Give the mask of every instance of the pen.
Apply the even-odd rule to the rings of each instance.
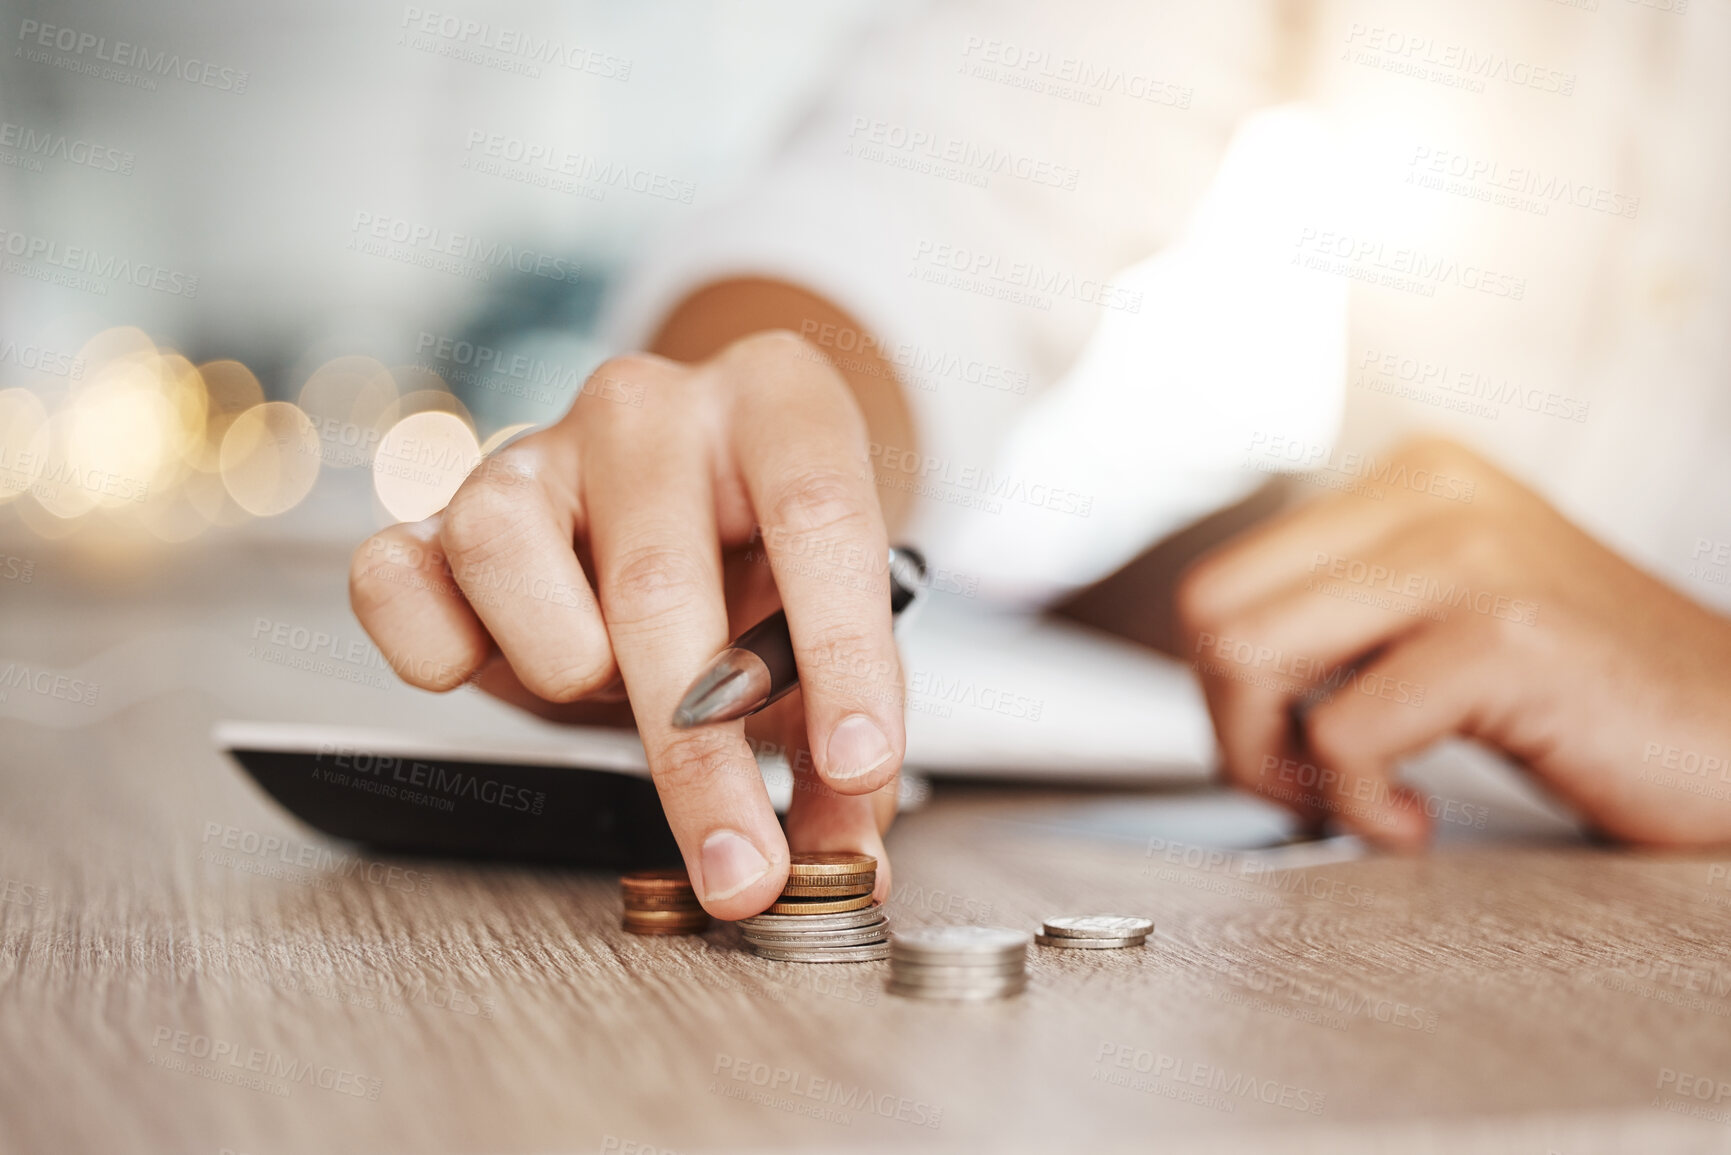
[[[693,682],[674,713],[672,726],[682,729],[743,718],[765,708],[798,685],[798,673],[786,613],[779,610],[740,635],[712,661],[708,668]],[[915,549],[900,546],[889,549],[888,567],[891,613],[898,620],[914,602],[927,577],[924,559]]]

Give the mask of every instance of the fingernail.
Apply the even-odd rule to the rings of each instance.
[[[833,731],[827,746],[827,766],[824,777],[834,780],[846,780],[863,776],[877,769],[891,757],[893,752],[887,737],[870,718],[858,713],[847,716]]]
[[[751,886],[769,871],[769,863],[759,850],[747,839],[735,832],[726,829],[713,832],[704,842],[701,853],[701,869],[705,902],[725,900]]]

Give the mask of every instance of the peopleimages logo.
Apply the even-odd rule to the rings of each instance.
[[[136,158],[132,152],[55,132],[41,131],[9,121],[0,121],[0,163],[40,171],[42,160],[59,160],[69,164],[129,176],[134,170]]]
[[[151,1065],[225,1082],[234,1082],[238,1076],[251,1076],[274,1083],[273,1093],[286,1097],[293,1085],[308,1085],[337,1094],[376,1101],[382,1092],[382,1080],[328,1064],[318,1064],[273,1050],[243,1046],[232,1041],[158,1025],[152,1039]]]
[[[436,808],[450,810],[452,801],[467,799],[503,809],[538,815],[543,812],[547,794],[462,770],[457,766],[375,753],[347,745],[324,742],[315,757],[315,777],[323,772],[333,784],[348,785],[350,779],[386,789],[368,791],[394,797],[397,790],[409,795],[413,787],[447,797],[432,799],[441,804]],[[337,783],[322,766],[327,761],[345,780]]]
[[[582,267],[577,263],[554,255],[498,242],[486,242],[471,234],[456,232],[406,219],[359,210],[355,213],[346,247],[355,251],[487,282],[494,270],[510,270],[558,282],[576,282]]]
[[[538,78],[541,66],[550,65],[619,82],[629,81],[633,64],[631,60],[512,27],[406,5],[401,23],[409,47],[489,65],[495,61],[469,54],[493,53],[499,62],[515,66],[511,69]]]
[[[189,84],[238,94],[245,93],[249,80],[247,71],[161,50],[153,51],[148,47],[71,28],[24,18],[17,37],[22,46],[16,54],[39,63],[50,63],[74,71],[91,71],[91,60],[155,77],[179,79]],[[50,49],[72,57],[50,58],[44,50]],[[103,76],[104,79],[121,79],[117,76]]]
[[[9,230],[0,225],[0,250],[10,259],[3,264],[6,271],[106,295],[107,282],[123,282],[142,288],[188,298],[196,298],[200,279],[195,275],[98,251],[86,246],[66,245],[56,239]]]

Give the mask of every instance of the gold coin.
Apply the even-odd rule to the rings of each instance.
[[[839,875],[853,875],[875,872],[878,863],[874,856],[856,853],[817,853],[813,854],[795,854],[790,857],[789,878],[812,878]]]
[[[644,926],[638,926],[627,923],[623,928],[629,933],[645,936],[688,935],[695,935],[700,934],[708,927],[704,925]]]
[[[688,874],[683,868],[634,871],[623,875],[620,879],[622,890],[633,893],[654,893],[658,894],[688,892],[694,890]]]
[[[625,913],[629,914],[633,911],[651,911],[658,913],[707,914],[702,904],[695,899],[626,899],[625,904]]]
[[[872,904],[872,895],[868,893],[855,897],[830,900],[816,899],[795,899],[778,901],[766,909],[768,914],[808,914],[812,915],[840,913],[864,908]]]
[[[876,881],[868,881],[860,884],[848,885],[801,885],[790,882],[781,893],[782,898],[794,897],[813,898],[835,898],[872,893]]]
[[[627,908],[624,912],[624,917],[645,922],[657,922],[688,921],[696,919],[706,919],[710,916],[703,909],[647,909]]]
[[[826,886],[836,887],[841,886],[873,885],[876,879],[875,870],[845,875],[800,875],[790,874],[788,880],[789,885]]]

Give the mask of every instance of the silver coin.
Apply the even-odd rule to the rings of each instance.
[[[882,904],[874,904],[855,911],[826,914],[761,914],[738,920],[737,925],[742,929],[754,929],[773,930],[783,928],[816,929],[844,929],[864,926],[885,921],[886,913]]]
[[[905,984],[892,980],[886,983],[885,989],[888,993],[913,998],[956,1001],[980,1001],[1011,996],[1025,990],[1027,983],[1025,977],[991,986],[940,988]]]
[[[881,940],[891,930],[887,923],[872,923],[866,926],[816,926],[810,930],[784,930],[779,926],[773,930],[758,930],[755,925],[750,928],[741,928],[740,937],[757,942],[774,942],[784,939],[794,942],[805,942],[809,939],[826,939],[831,935],[868,935]]]
[[[794,935],[756,933],[748,932],[743,935],[744,940],[755,945],[775,947],[834,947],[886,941],[884,928],[880,927],[868,927],[851,930]]]
[[[892,943],[898,955],[916,960],[935,962],[958,962],[964,964],[982,959],[1011,957],[1024,952],[1031,939],[1027,932],[1000,927],[945,926],[918,929],[895,933]]]
[[[891,993],[926,998],[949,998],[962,999],[1002,997],[1026,989],[1027,983],[1025,977],[987,985],[967,985],[935,986],[903,983],[893,979],[885,983],[885,990]]]
[[[909,987],[952,988],[989,988],[1026,980],[1026,972],[1006,973],[992,973],[952,976],[910,972],[901,967],[892,965],[889,980]]]
[[[1044,933],[1054,937],[1085,938],[1119,938],[1144,937],[1153,932],[1154,924],[1152,920],[1133,916],[1092,915],[1088,916],[1064,916],[1044,921]]]
[[[994,977],[1026,974],[1026,961],[1022,958],[967,965],[918,963],[893,955],[892,975],[907,976],[909,981],[938,980],[988,980]]]
[[[940,954],[909,956],[896,949],[893,933],[891,939],[891,957],[902,963],[916,963],[951,966],[977,966],[985,970],[995,970],[999,965],[1012,970],[1019,966],[1025,966],[1026,952],[1019,950],[1010,954],[990,957],[984,961],[978,955],[956,954]]]
[[[858,946],[806,951],[750,945],[746,948],[752,953],[765,958],[781,961],[821,963],[844,963],[882,960],[888,957],[888,946],[884,942]]]
[[[1147,936],[1136,936],[1112,939],[1096,938],[1075,938],[1043,935],[1036,935],[1035,940],[1039,945],[1067,949],[1108,949],[1143,946]]]

